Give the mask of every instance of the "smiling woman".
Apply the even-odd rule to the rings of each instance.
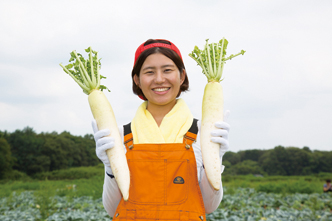
[[[154,54],[161,54],[170,59],[172,62],[168,61],[173,65],[175,64],[177,68],[180,73],[185,73],[184,80],[180,86],[180,90],[177,96],[180,96],[181,92],[187,91],[189,87],[189,81],[185,71],[185,68],[180,51],[172,44],[168,41],[164,40],[154,40],[150,39],[141,45],[137,50],[135,56],[134,66],[132,71],[133,87],[133,92],[139,96],[144,100],[147,100],[142,91],[138,86],[135,81],[135,75],[139,78],[141,71],[142,67],[145,62],[146,58]],[[155,44],[156,45],[165,46],[163,47],[150,47]],[[175,50],[171,50],[171,48]]]
[[[153,115],[157,122],[159,127],[164,115],[168,113],[174,106],[176,102],[176,98],[179,95],[180,87],[184,80],[186,75],[185,70],[181,72],[179,70],[171,59],[162,54],[156,53],[158,54],[153,54],[147,57],[142,66],[139,76],[134,75],[134,80],[136,85],[141,89],[144,96],[148,101],[147,106],[147,110]]]
[[[134,65],[132,73],[133,92],[145,101],[139,106],[132,122],[119,129],[122,136],[130,173],[130,188],[128,201],[124,201],[112,172],[109,161],[105,154],[106,149],[113,148],[115,140],[108,137],[113,135],[107,130],[98,130],[96,125],[93,126],[95,134],[97,156],[104,162],[106,174],[104,182],[103,199],[104,206],[109,215],[115,220],[122,219],[141,220],[206,220],[206,213],[211,213],[218,207],[223,195],[222,187],[217,191],[209,183],[203,166],[199,138],[199,127],[198,120],[194,118],[184,100],[179,97],[181,93],[188,90],[189,82],[180,51],[174,44],[166,40],[148,40],[139,46],[136,51]],[[217,143],[226,151],[229,145],[227,140],[229,125],[223,122],[219,122],[222,126],[216,129],[212,135],[220,138]]]

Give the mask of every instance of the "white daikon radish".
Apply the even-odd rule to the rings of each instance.
[[[193,58],[202,69],[204,75],[206,75],[208,82],[205,87],[202,105],[202,114],[200,136],[203,162],[207,177],[212,187],[216,190],[220,190],[221,180],[221,164],[219,155],[220,145],[211,141],[211,131],[216,129],[214,124],[218,121],[223,121],[223,94],[222,87],[220,83],[225,62],[237,56],[245,53],[244,49],[239,53],[235,55],[231,55],[225,59],[228,41],[223,38],[217,43],[208,44],[208,38],[206,41],[205,47],[202,51],[196,46],[189,56]]]
[[[100,75],[99,71],[101,64],[98,58],[98,52],[94,51],[90,47],[85,50],[89,55],[89,59],[85,60],[83,56],[75,51],[71,52],[71,57],[69,62],[75,61],[65,66],[61,64],[60,65],[66,73],[70,75],[83,90],[83,92],[87,94],[89,103],[93,116],[97,123],[98,129],[100,130],[108,128],[110,131],[110,136],[114,137],[115,143],[114,147],[108,150],[107,153],[111,166],[113,174],[125,201],[127,201],[129,197],[130,175],[125,153],[123,146],[122,141],[117,125],[113,110],[110,104],[102,90],[107,88],[99,83],[102,78],[106,78]]]

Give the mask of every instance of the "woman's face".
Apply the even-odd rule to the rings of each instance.
[[[159,53],[155,53],[148,56],[144,62],[141,68],[140,72],[140,76],[135,75],[134,78],[135,83],[139,86],[148,101],[148,105],[155,105],[162,106],[167,105],[174,106],[176,102],[176,98],[180,90],[180,87],[183,82],[185,78],[185,70],[181,73],[173,61],[169,58],[164,55]]]

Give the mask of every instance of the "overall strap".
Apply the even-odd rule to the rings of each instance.
[[[183,142],[186,146],[187,149],[190,149],[191,145],[196,141],[198,131],[198,127],[197,124],[198,120],[194,118],[193,121],[193,122],[189,130],[188,131],[184,136]]]
[[[129,148],[130,150],[133,146],[133,137],[131,129],[131,123],[127,123],[129,124],[123,126],[124,128],[124,144],[127,149]]]

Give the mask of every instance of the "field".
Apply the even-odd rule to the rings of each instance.
[[[101,199],[103,180],[103,166],[96,167],[76,168],[44,174],[40,174],[34,179],[27,178],[17,181],[3,181],[0,185],[0,221],[11,220],[49,220],[112,220],[105,211],[102,204]],[[332,220],[332,194],[326,194],[322,193],[322,186],[326,177],[332,174],[321,174],[316,176],[296,177],[259,177],[249,176],[223,177],[224,193],[223,201],[215,212],[207,216],[207,220],[295,220]]]

